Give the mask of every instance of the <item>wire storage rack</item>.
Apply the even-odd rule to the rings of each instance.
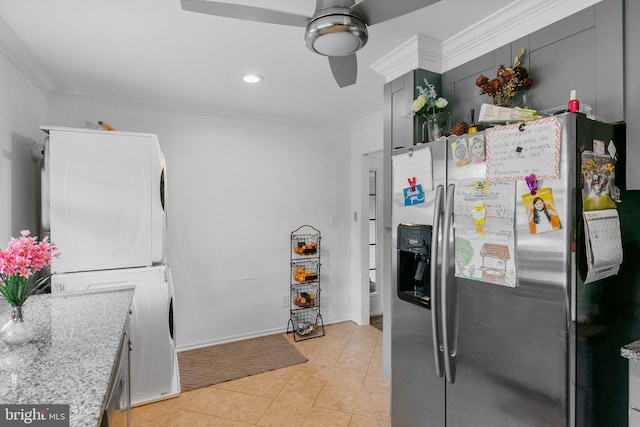
[[[321,268],[320,250],[321,234],[319,230],[309,225],[303,225],[291,232],[290,280],[289,305],[290,316],[287,327],[287,333],[293,333],[295,341],[320,337],[325,335],[323,320],[320,310],[321,302],[320,272]]]

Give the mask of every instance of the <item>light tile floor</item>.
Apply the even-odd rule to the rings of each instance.
[[[390,427],[388,382],[382,375],[382,333],[372,326],[359,326],[351,322],[325,326],[325,336],[295,343],[292,334],[285,335],[309,360],[305,363],[236,380],[185,393],[176,398],[136,407],[131,410],[131,427],[234,427],[253,426],[276,427]]]

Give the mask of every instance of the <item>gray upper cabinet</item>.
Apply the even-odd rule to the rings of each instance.
[[[636,0],[603,0],[593,6],[450,70],[439,76],[440,94],[449,100],[447,110],[453,113],[452,125],[461,121],[471,123],[470,111],[474,108],[476,120],[482,103],[491,103],[489,95],[480,95],[475,85],[476,79],[481,73],[492,79],[500,65],[511,66],[518,49],[525,48],[524,64],[535,82],[529,94],[532,108],[539,110],[566,110],[571,90],[576,90],[581,106],[590,105],[592,114],[606,121],[627,121],[627,190],[640,190],[640,168],[631,167],[640,157],[640,144],[634,144],[633,136],[640,132],[640,81],[636,76],[640,63],[640,26],[634,24],[640,21],[640,3]],[[420,142],[420,119],[408,120],[406,115],[411,113],[411,103],[415,93],[415,86],[423,83],[418,73],[430,73],[422,70],[416,70],[385,85],[385,168],[390,166],[391,147],[406,146]],[[438,75],[430,72],[434,82],[438,81]],[[386,182],[385,191],[390,189],[390,183]]]
[[[475,119],[477,120],[481,104],[485,102],[492,103],[488,95],[480,95],[475,84],[476,79],[481,73],[490,78],[495,77],[496,71],[500,64],[511,64],[513,60],[513,56],[511,50],[511,45],[507,45],[464,64],[447,72],[442,75],[442,82],[443,96],[449,100],[449,104],[448,108],[453,114],[452,124],[464,121],[471,125],[471,109],[475,110]]]
[[[625,87],[625,120],[627,124],[627,189],[640,190],[640,168],[634,166],[636,162],[640,161],[640,147],[635,136],[640,134],[640,80],[637,76],[640,69],[640,27],[640,3],[636,0],[626,0],[624,13],[625,17]]]
[[[433,84],[437,93],[441,95],[441,75],[425,70],[417,69],[402,76],[386,84],[384,88],[384,110],[385,146],[389,148],[399,148],[414,145],[423,141],[421,137],[421,130],[424,119],[420,117],[413,117],[412,104],[418,92],[417,86],[425,86],[424,79]]]
[[[486,95],[480,95],[475,85],[476,78],[481,74],[494,78],[499,65],[511,66],[518,49],[525,48],[524,65],[535,80],[534,86],[529,92],[532,108],[539,110],[566,109],[571,90],[575,89],[582,106],[590,105],[592,114],[606,121],[627,121],[627,190],[640,190],[640,169],[632,167],[633,162],[640,158],[640,145],[633,143],[633,135],[640,133],[640,81],[635,76],[640,66],[640,26],[629,24],[640,22],[640,4],[635,0],[605,0],[595,5],[560,21],[446,72],[442,76],[442,93],[450,102],[449,110],[453,112],[453,123],[470,120],[470,110],[474,109],[477,117],[481,104],[492,100]]]
[[[383,159],[383,169],[391,172],[391,154],[394,149],[414,145],[421,142],[421,129],[424,119],[417,117],[413,117],[412,104],[417,94],[417,85],[424,86],[424,78],[435,87],[437,93],[441,94],[441,75],[432,72],[418,69],[397,78],[384,86],[384,109],[383,113],[384,127],[383,148],[384,154]],[[384,227],[391,228],[391,173],[386,173],[383,180],[383,223]]]
[[[571,89],[577,90],[578,98],[583,105],[587,104],[592,107],[591,113],[608,121],[618,121],[624,119],[623,108],[623,0],[605,0],[600,3],[462,65],[443,74],[442,79],[443,92],[453,104],[454,122],[470,121],[469,112],[473,107],[478,112],[482,103],[491,101],[488,95],[480,95],[475,86],[475,79],[481,74],[494,78],[499,65],[511,66],[518,49],[525,48],[524,65],[535,80],[533,88],[529,91],[532,107],[538,110],[566,109]]]

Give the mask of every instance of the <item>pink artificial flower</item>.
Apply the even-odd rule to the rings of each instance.
[[[30,237],[30,230],[21,230],[21,238],[11,238],[6,250],[0,250],[0,274],[5,276],[15,274],[26,278],[41,270],[45,265],[50,265],[52,257],[60,257],[55,244],[49,241],[47,237],[38,242],[36,237]]]
[[[5,250],[0,250],[0,293],[11,306],[18,306],[23,305],[27,298],[47,283],[48,276],[46,275],[36,280],[31,280],[31,276],[40,271],[45,265],[50,265],[52,257],[60,257],[56,245],[45,237],[39,243],[36,237],[31,237],[29,230],[23,230],[19,238],[11,238]]]

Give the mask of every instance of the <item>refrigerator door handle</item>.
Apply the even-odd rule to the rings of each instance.
[[[577,276],[576,257],[576,252],[574,248],[572,248],[571,255],[571,270],[570,291],[569,302],[570,306],[571,318],[572,322],[576,322],[577,316],[577,303],[576,301],[577,295],[576,274]]]
[[[449,383],[453,383],[450,348],[449,341],[447,287],[447,281],[450,251],[451,247],[450,240],[452,229],[454,202],[454,196],[455,184],[450,184],[447,189],[446,198],[446,207],[444,217],[442,247],[441,282],[441,301],[442,323],[442,338],[444,350],[444,361],[446,378]]]
[[[443,199],[444,187],[440,184],[436,190],[431,247],[430,283],[431,289],[430,288],[432,319],[432,327],[433,345],[435,369],[438,376],[442,378],[443,374],[441,363],[441,346],[439,336],[440,328],[438,290],[438,284],[437,280],[438,276],[438,249],[441,232],[441,226],[443,214]]]

